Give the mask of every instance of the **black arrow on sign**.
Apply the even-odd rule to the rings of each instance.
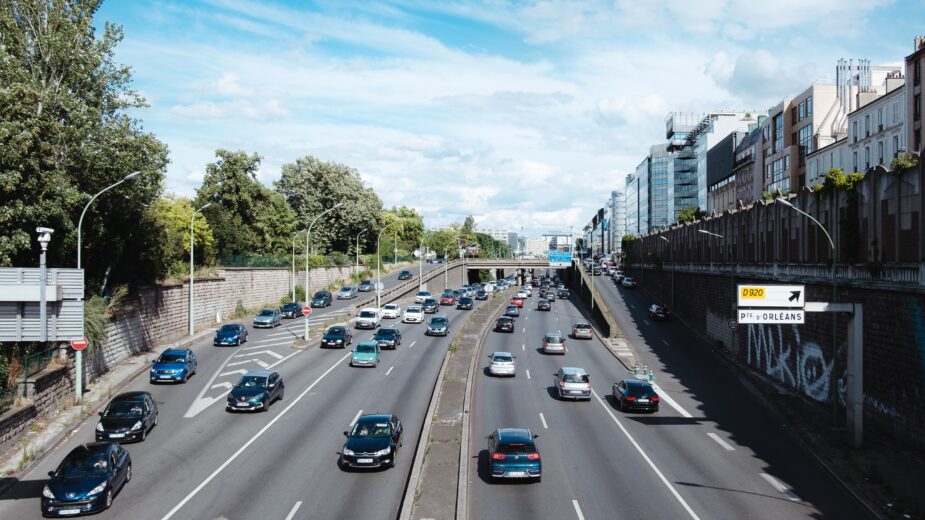
[[[800,297],[801,291],[790,291],[791,295],[788,301],[792,302],[796,300],[798,301]]]

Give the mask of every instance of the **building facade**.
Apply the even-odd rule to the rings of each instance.
[[[736,152],[740,144],[745,141],[750,134],[742,131],[734,131],[721,140],[707,152],[707,166],[708,198],[705,212],[721,212],[727,209],[734,209],[736,205],[736,187],[734,166],[736,157]]]
[[[609,226],[609,234],[611,246],[610,248],[611,254],[616,254],[618,255],[622,253],[622,238],[626,232],[626,202],[624,193],[615,189],[611,194],[610,200],[608,204],[608,210],[610,211]]]
[[[905,76],[907,80],[906,96],[906,112],[907,116],[906,132],[906,151],[921,152],[923,147],[922,115],[925,110],[925,96],[923,96],[922,81],[923,69],[925,69],[925,36],[916,36],[914,40],[914,52],[905,58]]]
[[[736,148],[733,166],[733,173],[735,178],[736,204],[744,206],[752,203],[761,196],[763,185],[764,159],[763,153],[766,133],[770,132],[766,116],[759,116],[754,128],[749,132],[747,136]]]

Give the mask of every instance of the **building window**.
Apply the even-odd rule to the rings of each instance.
[[[784,127],[783,114],[777,114],[774,119],[774,135],[775,139],[774,144],[774,151],[775,153],[779,151],[783,148],[784,142]]]
[[[878,110],[878,132],[883,130],[884,121],[883,120],[883,109],[881,108],[879,109]]]
[[[921,147],[920,146],[920,130],[915,128],[914,133],[914,150],[919,151]]]
[[[798,119],[797,107],[795,106],[791,108],[791,124],[795,124],[798,120],[797,117]],[[802,117],[800,117],[800,122],[802,119]]]
[[[878,164],[883,164],[884,162],[884,145],[883,141],[878,141]]]
[[[913,84],[917,87],[920,83],[921,79],[920,64],[921,63],[918,59],[914,62],[913,73]]]
[[[858,171],[858,156],[857,151],[853,151],[853,171],[856,172]]]
[[[805,155],[813,152],[813,144],[812,140],[813,134],[813,125],[810,123],[798,131],[798,136],[801,154]]]
[[[870,147],[866,146],[864,150],[865,152],[865,158],[864,156],[865,162],[865,171],[870,168]]]
[[[812,115],[812,108],[813,100],[812,96],[810,96],[806,99],[805,104],[805,108],[807,118],[808,117]]]
[[[892,124],[895,125],[899,123],[899,103],[898,101],[893,103],[893,117]]]
[[[898,157],[899,151],[899,136],[895,135],[893,137],[893,157],[894,159]]]
[[[838,168],[843,168],[844,166],[843,151],[845,151],[841,148],[839,148],[839,154],[838,158],[839,164]]]
[[[914,97],[913,106],[913,120],[918,121],[921,116],[921,95],[917,93]]]
[[[865,138],[870,136],[870,115],[866,113],[864,121],[864,126]]]
[[[852,130],[853,142],[857,142],[858,140],[858,122],[856,119],[852,124]]]
[[[791,163],[790,156],[788,153],[783,159],[783,170],[785,171],[789,171],[790,169]]]
[[[805,107],[805,101],[801,101],[799,104],[799,121],[803,121],[804,120],[806,116]]]

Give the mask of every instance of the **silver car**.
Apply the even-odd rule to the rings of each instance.
[[[358,292],[357,287],[348,285],[343,287],[338,291],[337,295],[337,299],[351,299],[356,297]]]
[[[550,354],[548,353],[566,354],[565,341],[562,335],[558,333],[548,333],[544,336],[543,343],[543,353]]]
[[[591,387],[589,375],[585,369],[573,367],[562,367],[554,375],[554,384],[559,399],[580,399],[591,400]]]
[[[269,308],[264,308],[254,317],[253,326],[256,328],[270,328],[275,327],[281,324],[282,316],[279,309]]]
[[[489,355],[490,361],[488,368],[489,374],[495,376],[509,376],[514,377],[516,369],[515,358],[510,352],[495,352]]]

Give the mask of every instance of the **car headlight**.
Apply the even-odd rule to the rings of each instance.
[[[54,499],[56,498],[47,485],[43,487],[43,493],[42,491],[43,496],[47,498]]]
[[[354,456],[355,454],[353,451],[347,448],[343,448],[342,450],[342,454],[345,455],[350,456]]]
[[[259,402],[263,400],[263,396],[261,393],[250,398],[250,401],[255,402]]]
[[[96,431],[101,432],[105,431],[104,430],[104,428],[101,422],[99,422],[96,427]]]
[[[338,339],[337,338],[336,343],[342,343],[343,341],[342,339]]]
[[[99,494],[103,492],[106,487],[106,482],[103,482],[88,492],[88,496],[98,495]]]
[[[138,420],[132,427],[131,430],[133,431],[141,429],[143,425],[142,422],[143,421]]]
[[[381,456],[388,455],[391,451],[391,447],[387,447],[387,448],[378,451],[373,454],[376,456]]]

